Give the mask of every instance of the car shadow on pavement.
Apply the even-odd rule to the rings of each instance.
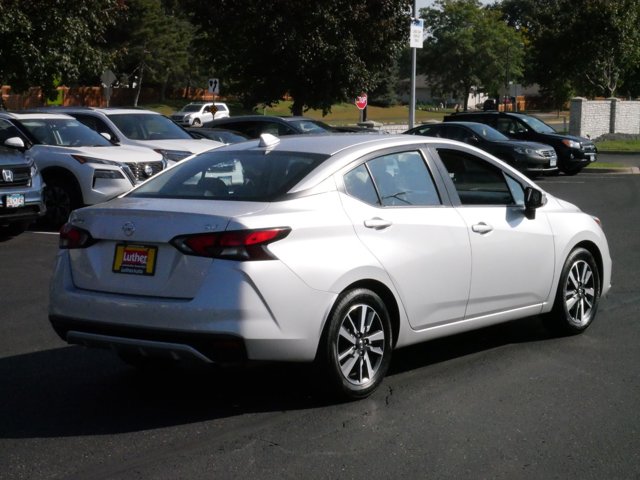
[[[27,438],[109,434],[138,431],[254,413],[316,408],[336,404],[335,400],[324,394],[316,372],[309,364],[255,365],[244,368],[176,368],[161,372],[142,372],[123,364],[112,352],[69,346],[61,348],[0,359],[0,418],[0,438]],[[549,337],[536,317],[421,344],[394,352],[390,375],[416,370],[458,357],[508,344],[539,341]]]

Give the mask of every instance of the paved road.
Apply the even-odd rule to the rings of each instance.
[[[380,390],[364,401],[342,404],[327,403],[315,390],[312,371],[303,367],[259,368],[243,371],[182,371],[162,376],[143,376],[121,364],[108,353],[67,346],[52,333],[46,318],[47,284],[58,241],[55,236],[30,232],[0,244],[0,309],[0,479],[73,478],[83,479],[276,478],[341,479],[345,478],[530,479],[640,479],[640,346],[640,327],[637,316],[640,301],[640,222],[640,175],[602,175],[596,173],[540,180],[542,187],[601,217],[609,237],[614,261],[613,288],[593,326],[581,337],[550,338],[536,317],[406,349],[395,354],[391,372]]]

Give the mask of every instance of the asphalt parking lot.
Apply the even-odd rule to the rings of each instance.
[[[8,479],[60,478],[97,479],[254,478],[376,478],[501,479],[640,479],[640,372],[639,278],[640,261],[640,175],[593,172],[570,177],[561,176],[539,179],[541,187],[601,218],[609,240],[614,266],[612,292],[602,301],[596,323],[583,335],[567,338],[552,338],[534,317],[397,351],[389,377],[371,398],[341,405],[326,400],[315,385],[313,371],[301,366],[270,366],[241,370],[181,370],[162,375],[143,375],[122,364],[107,351],[91,351],[65,345],[52,331],[47,321],[48,283],[57,248],[56,234],[32,231],[0,243],[0,299],[3,311],[0,333],[0,477]],[[631,167],[638,166],[632,155],[624,157]]]

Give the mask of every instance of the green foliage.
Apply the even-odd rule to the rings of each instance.
[[[247,107],[262,103],[270,105],[289,93],[293,98],[292,113],[299,114],[309,108],[318,108],[328,113],[333,103],[354,98],[363,91],[371,92],[385,80],[408,36],[409,0],[370,0],[364,3],[345,0],[322,1],[276,0],[265,2],[261,0],[214,0],[206,2],[191,0],[190,5],[196,13],[193,19],[200,26],[200,33],[206,38],[200,45],[222,82],[225,93],[236,93]]]
[[[434,7],[423,9],[420,13],[429,29],[429,36],[425,42],[423,49],[418,51],[418,72],[426,75],[432,85],[444,92],[451,92],[463,97],[467,108],[466,101],[473,86],[488,92],[498,91],[510,81],[517,81],[522,73],[523,44],[519,33],[503,21],[499,12],[489,8],[483,8],[478,0],[437,0]]]
[[[120,2],[116,0],[70,0],[53,2],[48,0],[0,0],[0,83],[11,84],[15,91],[23,91],[31,86],[41,86],[49,98],[55,98],[55,80],[58,79],[65,83],[72,83],[84,76],[98,77],[104,66],[108,64],[109,56],[105,47],[104,34],[107,28],[114,24],[121,10]]]
[[[522,31],[527,47],[527,57],[525,77],[529,83],[538,83],[543,91],[553,97],[557,104],[565,102],[571,94],[611,96],[626,83],[625,90],[632,91],[638,64],[640,60],[640,4],[635,0],[505,0],[499,6],[508,22]]]

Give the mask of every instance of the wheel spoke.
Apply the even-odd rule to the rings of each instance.
[[[381,330],[377,331],[363,337],[371,342],[383,341],[384,339],[384,332]]]
[[[355,347],[351,347],[341,353],[340,352],[338,358],[340,362],[341,364],[343,359],[350,355],[354,355],[355,351]]]
[[[355,345],[356,341],[356,339],[354,335],[350,332],[342,325],[339,332],[341,337],[343,338],[353,345]]]
[[[350,359],[343,364],[341,364],[341,369],[343,373],[343,375],[347,378],[349,378],[354,366],[359,358],[359,356],[355,355],[352,355]]]
[[[381,356],[382,356],[384,352],[383,348],[370,346],[367,351],[378,355]]]
[[[565,299],[566,303],[567,309],[569,312],[577,302],[579,297],[574,293],[576,292],[572,292],[570,297]]]

